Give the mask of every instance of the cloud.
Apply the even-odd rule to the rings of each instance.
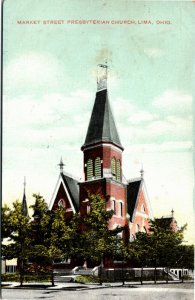
[[[163,142],[167,142],[176,141],[180,142],[187,141],[192,141],[192,120],[190,117],[186,119],[178,118],[173,117],[175,116],[170,116],[162,120],[160,119],[146,123],[141,126],[136,124],[127,126],[122,123],[118,123],[119,132],[121,139],[122,143],[128,145],[132,145],[137,143],[142,144],[149,144],[155,143],[159,144]]]
[[[191,96],[184,92],[180,91],[169,90],[164,92],[161,96],[155,99],[152,103],[153,109],[151,110],[147,107],[138,107],[133,100],[125,99],[121,97],[117,99],[113,103],[114,113],[118,130],[123,146],[127,147],[128,145],[139,144],[153,144],[155,143],[159,145],[163,143],[168,143],[165,148],[161,147],[160,151],[168,151],[169,146],[171,151],[176,151],[177,146],[173,149],[170,142],[175,142],[182,143],[187,141],[191,143],[192,139],[192,118],[191,114],[192,98]],[[178,151],[185,150],[183,151],[190,150],[185,146],[178,146]]]
[[[78,90],[66,96],[62,94],[50,94],[37,98],[36,97],[29,95],[17,97],[4,96],[4,122],[3,126],[4,136],[4,144],[16,146],[24,145],[28,148],[39,147],[37,148],[53,147],[63,143],[68,143],[72,145],[78,142],[82,143],[83,142],[90,116],[91,104],[91,95],[88,91],[82,90]],[[84,105],[78,105],[81,101]]]
[[[13,90],[15,92],[20,91],[21,95],[22,92],[30,90],[30,91],[37,90],[43,87],[49,89],[50,87],[54,88],[59,85],[61,74],[61,68],[60,64],[56,58],[50,54],[33,52],[29,52],[29,53],[19,56],[14,59],[8,63],[4,70],[4,87],[7,93],[8,92]]]
[[[153,105],[155,108],[160,109],[164,111],[168,114],[171,113],[185,115],[191,113],[192,109],[192,96],[182,91],[170,90],[168,90],[164,92],[164,93],[154,100]]]
[[[126,150],[127,153],[150,153],[169,152],[175,152],[192,151],[192,141],[174,141],[176,142],[171,141],[169,142],[163,142],[158,144],[156,143],[146,143],[134,144],[130,146],[127,147]]]
[[[157,114],[154,114],[147,111],[140,111],[138,112],[134,112],[134,114],[128,118],[128,121],[133,124],[138,124],[148,122],[156,119],[157,118]]]
[[[144,53],[148,56],[153,58],[157,58],[162,56],[163,55],[163,51],[161,49],[157,48],[146,48],[148,49],[144,49]]]

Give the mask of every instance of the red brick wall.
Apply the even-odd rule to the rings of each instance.
[[[144,231],[143,226],[145,226],[147,232],[148,232],[149,226],[149,220],[147,216],[149,215],[149,208],[148,208],[146,200],[144,194],[143,190],[142,190],[139,196],[138,201],[138,206],[137,204],[136,212],[143,214],[143,216],[141,215],[135,214],[135,216],[133,220],[133,224],[131,229],[130,232],[131,239],[133,234],[134,236],[137,230],[137,224],[139,224],[140,230],[140,231]],[[144,205],[145,211],[142,211],[142,205]],[[143,217],[146,216],[147,218]]]
[[[104,198],[106,198],[106,180],[104,179],[99,179],[101,180],[97,180],[87,181],[80,184],[80,211],[81,215],[86,214],[87,210],[87,203],[84,203],[82,202],[88,198],[88,192],[92,194],[98,194],[102,196]]]
[[[115,198],[116,208],[116,215],[115,213],[109,223],[109,228],[113,228],[114,225],[124,226],[125,224],[127,207],[126,204],[126,187],[123,185],[113,180],[107,179],[102,179],[100,180],[96,180],[84,182],[80,184],[80,210],[81,214],[86,214],[87,208],[87,203],[83,203],[83,199],[84,200],[88,198],[88,191],[93,194],[99,194],[106,199],[106,209],[111,209],[112,207],[112,202],[111,197]],[[119,200],[121,200],[123,204],[122,209],[122,216],[123,217],[119,216],[120,204]]]
[[[104,145],[97,145],[92,148],[84,150],[84,167],[85,181],[86,179],[86,168],[85,166],[88,160],[88,159],[92,159],[94,161],[96,157],[100,157],[101,160],[103,160],[103,165],[102,167],[107,169],[110,168],[111,168],[111,158],[114,157],[118,160],[119,159],[121,163],[121,171],[122,169],[122,151],[118,148],[117,147],[112,145],[113,144],[108,144]]]
[[[71,209],[71,205],[70,204],[67,196],[63,186],[61,182],[60,187],[56,196],[52,209],[53,210],[57,209],[59,206],[58,207],[58,202],[61,198],[62,199],[65,201],[65,206],[66,210]],[[67,211],[66,214],[66,219],[70,219],[72,217],[73,213],[73,211]]]
[[[107,196],[109,197],[109,201],[107,203],[107,209],[111,209],[112,207],[112,196],[115,200],[115,206],[116,208],[115,213],[109,223],[109,228],[113,228],[114,225],[124,226],[125,224],[127,208],[126,203],[126,188],[124,185],[117,182],[116,181],[107,179],[106,190]],[[120,216],[120,202],[122,202],[122,216]]]

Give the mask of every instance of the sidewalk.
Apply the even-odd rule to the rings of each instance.
[[[142,286],[140,282],[125,282],[125,283],[124,287],[121,282],[107,283],[102,283],[102,286],[98,283],[89,283],[83,284],[79,283],[63,282],[57,282],[56,281],[55,286],[50,285],[52,284],[47,282],[37,283],[34,282],[30,283],[24,283],[22,287],[20,286],[18,282],[2,282],[2,288],[5,289],[37,289],[58,290],[76,290],[93,289],[97,289],[115,287],[122,287],[136,288],[146,286],[152,286],[154,287],[160,285],[165,285],[169,286],[169,284],[176,285],[181,283],[181,281],[173,282],[174,281],[169,281],[168,283],[160,281],[157,282],[157,284],[153,284],[155,283],[150,281],[146,282],[145,280]],[[188,281],[184,283],[193,283],[193,281]]]

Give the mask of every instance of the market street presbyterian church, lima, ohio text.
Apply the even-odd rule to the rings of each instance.
[[[66,218],[70,218],[75,213],[86,214],[90,211],[90,207],[88,197],[88,191],[92,194],[99,194],[106,200],[106,210],[112,209],[114,213],[109,223],[109,228],[114,230],[117,226],[127,228],[129,239],[133,240],[137,231],[147,232],[149,228],[149,221],[152,217],[151,210],[143,176],[143,170],[141,170],[141,177],[131,180],[126,180],[123,174],[123,161],[122,156],[124,148],[121,143],[112,112],[109,101],[107,86],[107,65],[100,65],[100,70],[104,71],[100,75],[97,81],[97,91],[93,108],[86,136],[85,141],[81,148],[83,152],[83,163],[84,181],[80,181],[63,171],[63,161],[60,162],[60,174],[50,203],[49,208],[52,210],[63,204],[66,209]],[[124,236],[125,230],[120,234]]]

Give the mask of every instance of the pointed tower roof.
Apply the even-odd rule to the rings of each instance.
[[[26,197],[25,190],[26,184],[26,180],[24,176],[24,190],[23,195],[22,208],[22,212],[24,216],[28,216],[28,210]]]
[[[108,94],[107,89],[102,89],[104,90],[101,90],[96,93],[96,97],[90,120],[86,137],[84,144],[81,148],[82,150],[86,147],[100,142],[106,142],[114,144],[123,150],[114,120],[108,98]]]

